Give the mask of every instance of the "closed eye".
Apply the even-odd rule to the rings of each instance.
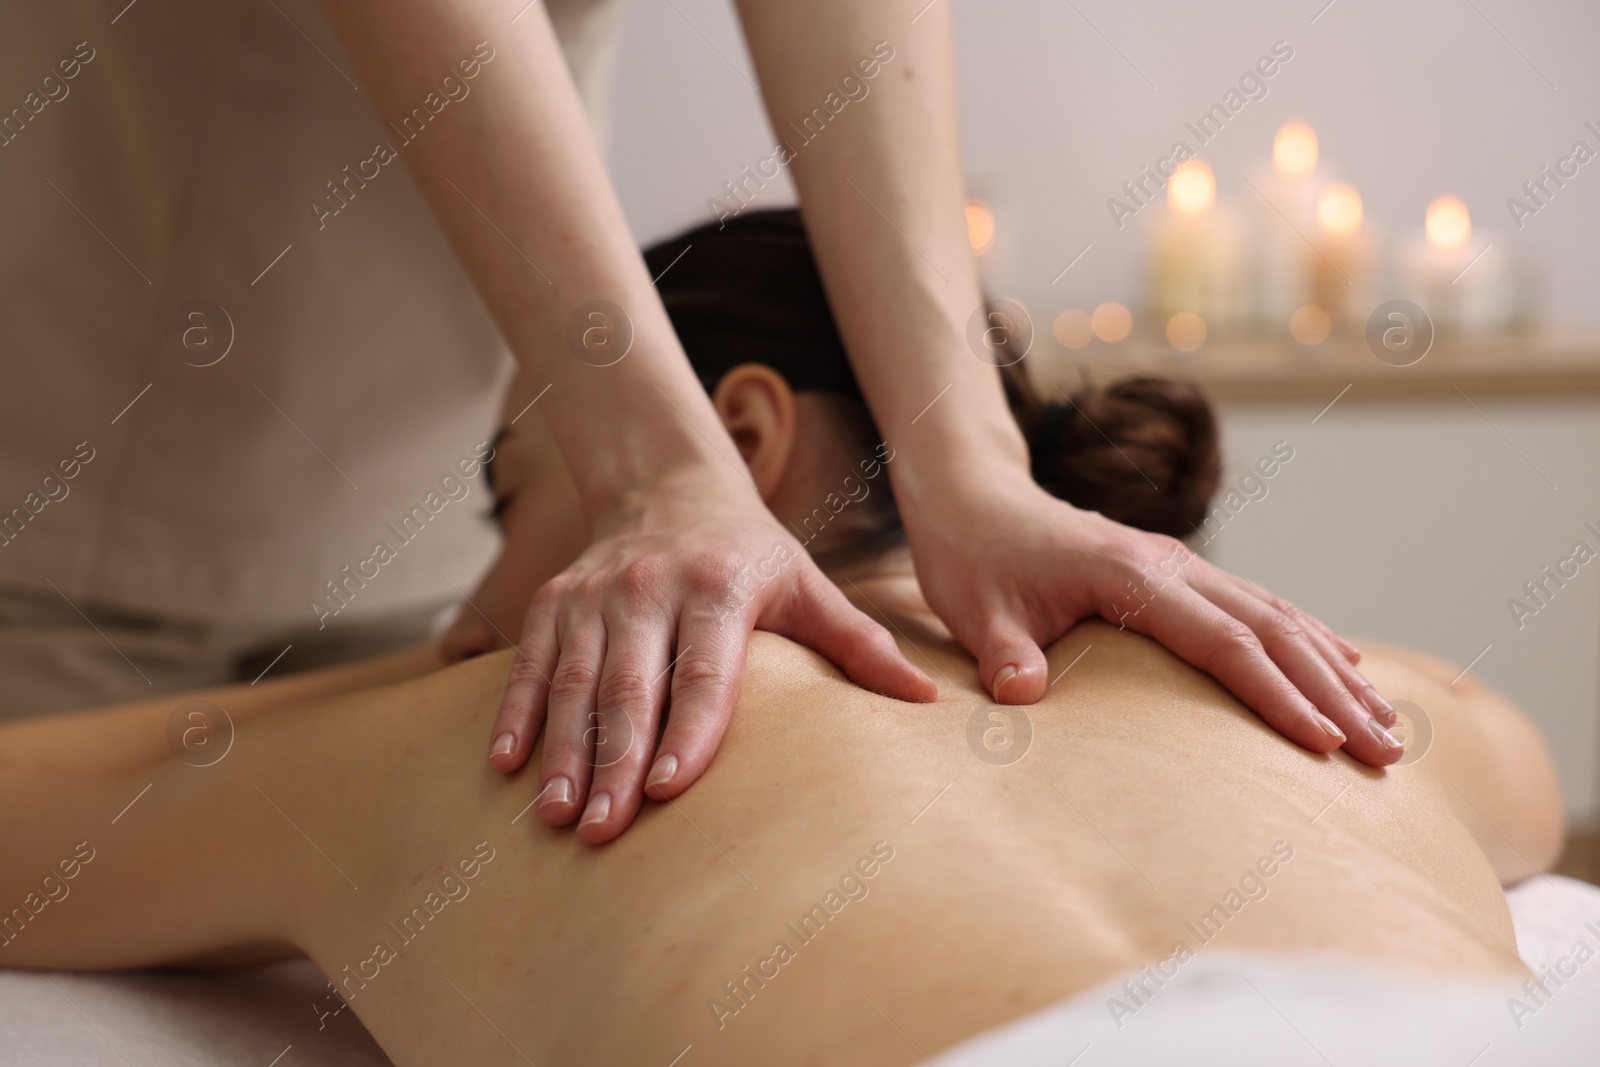
[[[495,468],[500,447],[511,432],[507,426],[499,430],[492,442],[489,457],[483,464],[483,473],[486,486],[492,494],[495,490]],[[513,494],[508,493],[502,496],[497,495],[487,512],[486,517],[491,522],[499,522]]]

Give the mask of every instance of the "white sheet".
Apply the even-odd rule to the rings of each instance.
[[[251,970],[217,975],[165,973],[103,974],[40,973],[0,970],[0,1063],[7,1067],[215,1067],[226,1065],[270,1067],[389,1067],[390,1062],[351,1011],[328,1019],[320,1031],[314,1005],[326,1004],[325,978],[308,960]]]
[[[1042,1012],[981,1035],[934,1058],[937,1067],[1107,1067],[1118,1064],[1329,1065],[1488,1067],[1517,1064],[1590,1065],[1600,1061],[1600,956],[1578,965],[1572,949],[1579,942],[1600,953],[1600,888],[1553,875],[1527,882],[1507,893],[1522,956],[1536,972],[1551,966],[1573,973],[1532,1011],[1514,1020],[1503,988],[1415,979],[1330,960],[1289,959],[1205,951],[1118,1028],[1106,1004],[1123,977]],[[387,1067],[389,1061],[350,1011],[330,1019],[320,1031],[315,1005],[324,1004],[324,979],[312,964],[301,962],[218,976],[149,973],[126,975],[43,974],[0,970],[0,1061],[7,1067],[111,1067],[249,1065],[253,1067]]]
[[[1132,1067],[1176,1063],[1200,1067],[1360,1065],[1364,1067],[1485,1067],[1536,1064],[1546,1067],[1590,1067],[1600,1061],[1600,888],[1553,875],[1539,878],[1507,892],[1522,956],[1536,974],[1555,967],[1538,999],[1502,982],[1448,982],[1326,958],[1273,956],[1203,949],[1159,989],[1147,982],[1151,995],[1136,1003],[1122,988],[1126,975],[1043,1011],[975,1037],[933,1059],[934,1067]],[[1135,1011],[1113,1010],[1114,1000]]]

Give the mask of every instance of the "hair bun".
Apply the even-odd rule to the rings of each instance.
[[[1139,529],[1182,537],[1190,535],[1205,516],[1218,483],[1220,466],[1215,413],[1202,390],[1191,382],[1140,375],[1105,386],[1086,386],[1063,403],[1038,404],[1025,426],[1036,480],[1054,495],[1070,503]]]

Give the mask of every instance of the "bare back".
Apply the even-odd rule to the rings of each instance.
[[[138,966],[240,944],[291,941],[317,960],[396,1062],[667,1062],[692,1043],[696,1063],[911,1061],[1138,965],[1208,948],[1335,952],[1438,972],[1515,972],[1520,968],[1499,882],[1449,796],[1458,787],[1495,812],[1484,773],[1452,785],[1442,777],[1494,762],[1449,689],[1397,660],[1370,654],[1362,669],[1388,694],[1427,706],[1438,730],[1437,751],[1414,765],[1374,772],[1342,756],[1317,757],[1282,740],[1209,680],[1146,639],[1089,622],[1051,648],[1052,678],[1072,664],[1040,705],[1007,715],[985,700],[970,660],[947,642],[914,642],[942,689],[937,705],[905,705],[856,689],[810,651],[758,632],[737,713],[711,772],[679,801],[651,805],[623,839],[595,850],[527,813],[538,786],[531,773],[504,778],[482,766],[482,739],[499,700],[507,654],[490,656],[408,683],[263,715],[241,729],[230,759],[204,770],[173,763],[60,791],[64,825],[99,820],[99,807],[151,781],[150,793],[102,844],[77,888],[91,930],[65,923],[0,950],[0,965]],[[72,844],[57,831],[22,842],[43,858]]]

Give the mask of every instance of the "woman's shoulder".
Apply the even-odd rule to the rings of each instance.
[[[1237,701],[1207,675],[1186,663],[1152,638],[1092,618],[1081,622],[1044,649],[1047,663],[1047,689],[1038,707],[1079,705],[1088,698],[1099,702],[1135,699],[1141,694],[1235,705]],[[757,630],[751,637],[739,707],[752,713],[801,700],[811,707],[820,704],[910,709],[930,707],[895,700],[856,685],[828,658],[788,638]],[[977,661],[951,637],[920,632],[903,620],[890,619],[903,654],[938,684],[938,705],[978,706],[994,703],[979,677]]]

